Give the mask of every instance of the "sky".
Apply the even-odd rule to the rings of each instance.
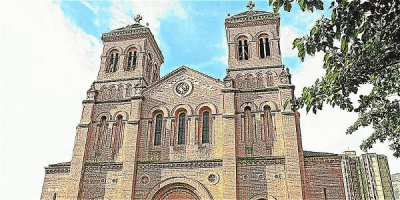
[[[79,122],[82,110],[82,102],[88,89],[97,76],[102,48],[101,33],[135,23],[133,19],[138,13],[143,16],[142,24],[148,23],[163,53],[165,61],[161,68],[161,75],[165,75],[182,65],[186,65],[221,80],[226,75],[227,59],[227,48],[224,25],[224,20],[228,13],[235,14],[246,10],[246,1],[133,1],[127,2],[111,1],[26,1],[5,1],[0,8],[0,81],[0,142],[1,168],[0,199],[39,199],[44,177],[44,167],[49,164],[68,161],[71,159],[75,135],[75,129]],[[352,135],[345,135],[345,131],[356,119],[358,115],[325,106],[317,115],[300,110],[303,145],[304,150],[340,153],[347,150],[355,150],[360,154],[359,144],[372,132],[371,128],[364,128]],[[306,58],[305,62],[300,62],[291,46],[293,39],[308,33],[314,22],[323,16],[329,16],[329,10],[311,13],[302,13],[296,5],[290,13],[281,11],[281,46],[284,64],[289,68],[292,74],[292,80],[296,87],[295,95],[300,95],[303,87],[308,86],[324,74],[321,54]],[[387,143],[376,145],[369,151],[387,155],[392,174],[400,172],[400,160],[393,157]],[[268,0],[256,1],[255,9],[273,11],[267,4]],[[360,91],[368,91],[367,87]]]

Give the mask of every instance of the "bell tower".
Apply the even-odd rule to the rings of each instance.
[[[229,51],[228,60],[228,69],[247,69],[281,65],[281,56],[279,40],[279,34],[280,18],[278,14],[262,11],[254,10],[255,5],[251,0],[247,5],[248,10],[239,14],[231,16],[229,14],[225,21],[226,33]]]
[[[132,79],[143,80],[143,84],[148,85],[160,79],[160,67],[164,60],[162,53],[155,40],[153,35],[148,27],[140,24],[142,17],[138,14],[135,18],[135,23],[124,27],[113,30],[107,33],[103,33],[101,38],[104,44],[103,51],[101,57],[101,63],[98,75],[98,80],[102,81],[106,80],[125,79]]]
[[[237,199],[249,199],[252,188],[242,187],[247,184],[255,185],[261,182],[265,184],[266,190],[262,192],[272,199],[302,199],[301,166],[302,149],[301,144],[300,127],[296,125],[299,119],[298,115],[291,108],[290,104],[294,98],[294,87],[291,83],[289,70],[282,63],[279,42],[279,36],[280,18],[278,14],[254,9],[255,5],[253,1],[248,1],[247,10],[235,15],[228,15],[225,21],[226,34],[228,47],[228,64],[226,82],[234,82],[231,90],[234,94],[235,110],[235,127],[237,171],[236,177],[237,183],[241,187],[237,187]],[[266,173],[251,183],[253,173],[258,170]],[[260,163],[256,169],[252,167],[254,158]],[[274,177],[263,180],[263,177]]]

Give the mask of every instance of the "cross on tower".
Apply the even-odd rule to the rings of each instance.
[[[246,7],[250,10],[251,10],[255,7],[255,3],[251,0],[248,2]]]
[[[142,16],[141,15],[137,15],[134,19],[134,20],[136,23],[140,23],[141,19],[142,21]]]

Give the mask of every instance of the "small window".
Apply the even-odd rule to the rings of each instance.
[[[127,71],[130,71],[135,69],[137,58],[137,51],[129,51],[128,56]]]
[[[180,113],[178,117],[178,145],[185,144],[185,130],[186,114],[184,113]]]
[[[155,146],[160,145],[161,145],[161,140],[162,126],[162,122],[163,118],[162,114],[157,114],[156,118],[155,129],[154,144]]]
[[[54,193],[52,199],[52,200],[56,200],[57,198],[57,193]]]
[[[118,52],[117,51],[113,51],[110,53],[109,60],[109,64],[107,72],[115,72],[117,71],[117,67],[119,56]]]
[[[202,114],[202,141],[203,145],[205,143],[209,143],[209,138],[210,122],[209,124],[210,120],[209,114],[210,115],[209,111],[204,111]]]
[[[268,58],[266,57],[270,56],[270,49],[269,40],[267,36],[261,36],[259,39],[259,46],[260,58]]]
[[[238,46],[239,60],[247,60],[249,59],[248,42],[247,40],[243,39],[241,40],[239,40]]]

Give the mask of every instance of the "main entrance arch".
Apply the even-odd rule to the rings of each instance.
[[[186,177],[171,177],[161,181],[151,189],[146,198],[148,200],[160,200],[158,199],[167,200],[177,199],[192,200],[214,200],[209,190],[199,181],[195,179]]]
[[[154,195],[153,200],[200,200],[200,198],[196,193],[196,189],[193,187],[187,184],[181,183],[173,183],[175,184],[170,184],[165,186],[162,188]]]

